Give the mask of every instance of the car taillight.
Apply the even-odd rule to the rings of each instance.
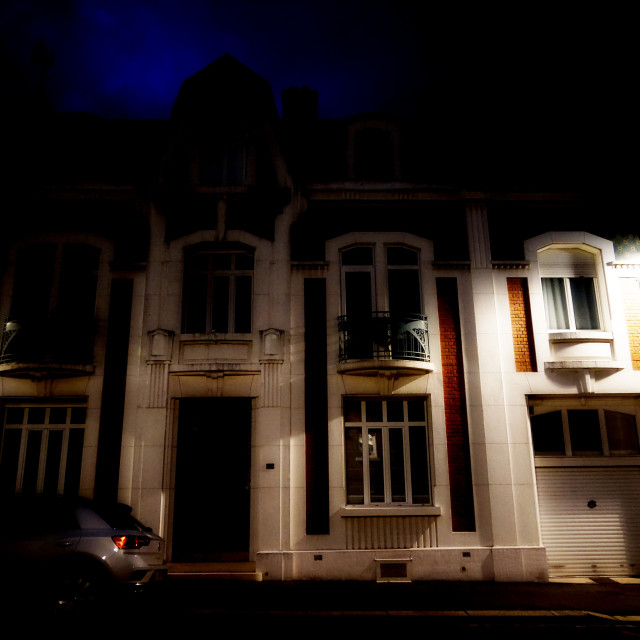
[[[112,539],[117,547],[117,548],[122,549],[139,549],[142,547],[149,545],[150,539],[142,536],[126,535],[121,536],[113,536]]]

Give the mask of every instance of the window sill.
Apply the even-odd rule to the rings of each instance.
[[[219,342],[236,342],[249,341],[253,338],[253,333],[184,333],[180,334],[180,341],[196,341]]]
[[[578,330],[574,331],[549,331],[549,340],[552,342],[610,342],[613,340],[613,334],[610,332],[598,330]]]
[[[603,370],[618,371],[624,369],[624,365],[618,362],[610,360],[583,360],[562,360],[547,362],[543,363],[546,371],[560,371],[564,370],[571,371],[586,369],[591,370]]]
[[[535,468],[546,467],[607,467],[630,466],[640,466],[640,456],[636,455],[622,456],[601,456],[535,456]]]
[[[409,505],[389,506],[385,505],[383,506],[347,506],[340,509],[338,513],[342,517],[376,517],[391,516],[395,517],[402,516],[441,516],[441,508],[437,506],[429,506]]]

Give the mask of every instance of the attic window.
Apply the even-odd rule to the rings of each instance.
[[[247,173],[246,162],[246,144],[242,141],[232,142],[215,142],[207,145],[200,151],[199,178],[200,184],[206,186],[242,186],[246,184]]]

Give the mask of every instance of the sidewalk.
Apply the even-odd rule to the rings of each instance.
[[[240,614],[375,615],[484,616],[540,616],[556,617],[598,616],[640,624],[640,579],[600,578],[553,581],[546,583],[444,582],[391,583],[318,581],[248,582],[193,580],[167,581],[165,595],[173,603],[191,610],[207,610],[213,613]]]

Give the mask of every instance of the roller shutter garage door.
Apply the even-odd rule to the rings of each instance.
[[[550,576],[607,576],[640,574],[640,468],[537,468],[539,508],[543,542],[546,547]]]

